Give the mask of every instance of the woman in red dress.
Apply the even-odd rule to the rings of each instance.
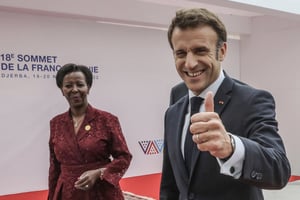
[[[70,107],[68,111],[54,117],[50,122],[50,138],[49,142],[50,152],[49,183],[49,187],[48,200],[120,200],[124,199],[119,185],[119,181],[127,170],[131,161],[132,156],[129,151],[117,117],[107,112],[94,108],[88,103],[87,96],[91,88],[93,79],[92,73],[86,66],[73,64],[66,64],[57,72],[56,83],[62,92],[68,102]]]

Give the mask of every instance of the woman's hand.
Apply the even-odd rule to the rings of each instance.
[[[75,183],[75,188],[87,191],[88,190],[93,187],[98,178],[102,178],[105,168],[99,168],[101,169],[90,170],[83,173],[78,179]]]

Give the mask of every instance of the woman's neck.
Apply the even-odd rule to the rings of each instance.
[[[71,113],[72,117],[77,118],[85,115],[87,108],[88,105],[84,105],[86,106],[78,107],[71,107]]]

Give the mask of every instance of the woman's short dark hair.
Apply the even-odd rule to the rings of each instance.
[[[207,10],[208,9],[198,8],[193,8],[191,9],[182,9],[176,12],[176,16],[173,18],[168,30],[168,40],[171,47],[173,50],[173,46],[172,41],[171,41],[174,29],[177,27],[183,30],[189,28],[195,28],[203,26],[208,26],[212,27],[215,32],[217,33],[218,39],[217,43],[217,47],[221,45],[222,43],[227,41],[227,32],[225,27],[221,20],[213,13]]]
[[[64,65],[58,70],[58,71],[56,75],[56,83],[59,88],[62,88],[63,82],[64,77],[68,74],[72,72],[78,72],[78,71],[83,73],[85,77],[86,82],[89,88],[91,88],[93,80],[93,76],[91,71],[87,66],[83,65],[79,65],[71,63],[69,63]]]

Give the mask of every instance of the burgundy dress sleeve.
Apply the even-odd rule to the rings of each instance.
[[[48,180],[48,200],[52,200],[53,199],[56,186],[57,182],[60,172],[60,165],[56,158],[54,151],[53,142],[53,129],[54,125],[52,121],[50,121],[50,135],[49,144],[50,158],[50,162]]]
[[[107,181],[114,185],[118,185],[120,180],[126,171],[129,166],[132,156],[129,151],[124,137],[122,133],[121,127],[118,118],[114,116],[110,116],[109,118],[108,116],[107,124],[108,130],[110,134],[111,140],[111,147],[110,151],[113,158],[111,163],[110,163],[105,167],[107,168],[103,175],[103,178]]]

